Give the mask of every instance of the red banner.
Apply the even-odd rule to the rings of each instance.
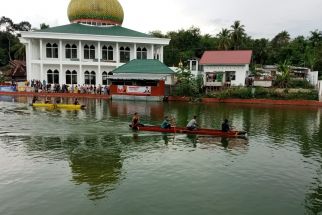
[[[127,94],[144,95],[150,95],[151,93],[151,86],[126,86],[118,85],[117,89],[117,93]]]

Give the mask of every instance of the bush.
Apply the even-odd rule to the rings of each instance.
[[[286,90],[268,89],[259,87],[257,88],[231,88],[221,91],[216,92],[211,94],[207,94],[206,97],[211,98],[223,98],[221,99],[230,98],[250,99],[252,98],[259,99],[263,99],[286,100],[318,100],[318,92],[315,90],[310,90],[302,91],[298,90],[296,91]]]
[[[308,89],[312,89],[315,87],[313,86],[306,80],[291,80],[289,83],[289,88],[299,88]]]

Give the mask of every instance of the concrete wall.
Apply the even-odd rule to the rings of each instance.
[[[206,73],[221,72],[228,72],[235,71],[235,73],[236,79],[231,81],[231,86],[245,86],[245,80],[247,76],[247,74],[249,70],[249,65],[207,65],[209,66],[204,66],[204,81],[206,84]]]

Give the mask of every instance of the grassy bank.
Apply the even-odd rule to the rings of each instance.
[[[318,100],[318,93],[316,90],[312,89],[293,89],[263,88],[258,87],[254,88],[244,88],[240,87],[242,88],[231,88],[224,90],[216,92],[211,93],[206,95],[207,98],[219,98],[224,99],[228,98],[249,99],[262,99],[285,100]]]

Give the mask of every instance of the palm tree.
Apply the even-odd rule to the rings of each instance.
[[[286,59],[285,61],[277,66],[277,70],[282,74],[280,75],[278,75],[278,80],[280,84],[280,87],[285,88],[286,88],[287,90],[290,79],[290,68],[289,63]]]
[[[317,30],[309,32],[311,33],[311,37],[310,35],[309,39],[311,42],[313,46],[314,47],[315,47],[320,43],[322,42],[322,32]]]
[[[26,57],[26,54],[25,45],[19,42],[17,43],[14,45],[13,44],[12,50],[14,53],[14,58],[18,60],[22,60],[24,61]]]
[[[290,41],[290,36],[288,32],[287,31],[283,31],[279,33],[272,39],[272,45],[277,48],[281,48],[279,47],[283,46],[287,45]]]
[[[244,41],[246,35],[245,30],[245,26],[243,25],[241,25],[240,21],[235,21],[231,27],[231,32],[230,36],[231,36],[232,43],[234,50],[239,50],[241,47]]]
[[[218,35],[217,33],[218,41],[218,49],[223,50],[228,50],[231,44],[230,33],[228,29],[223,28],[221,32]]]

